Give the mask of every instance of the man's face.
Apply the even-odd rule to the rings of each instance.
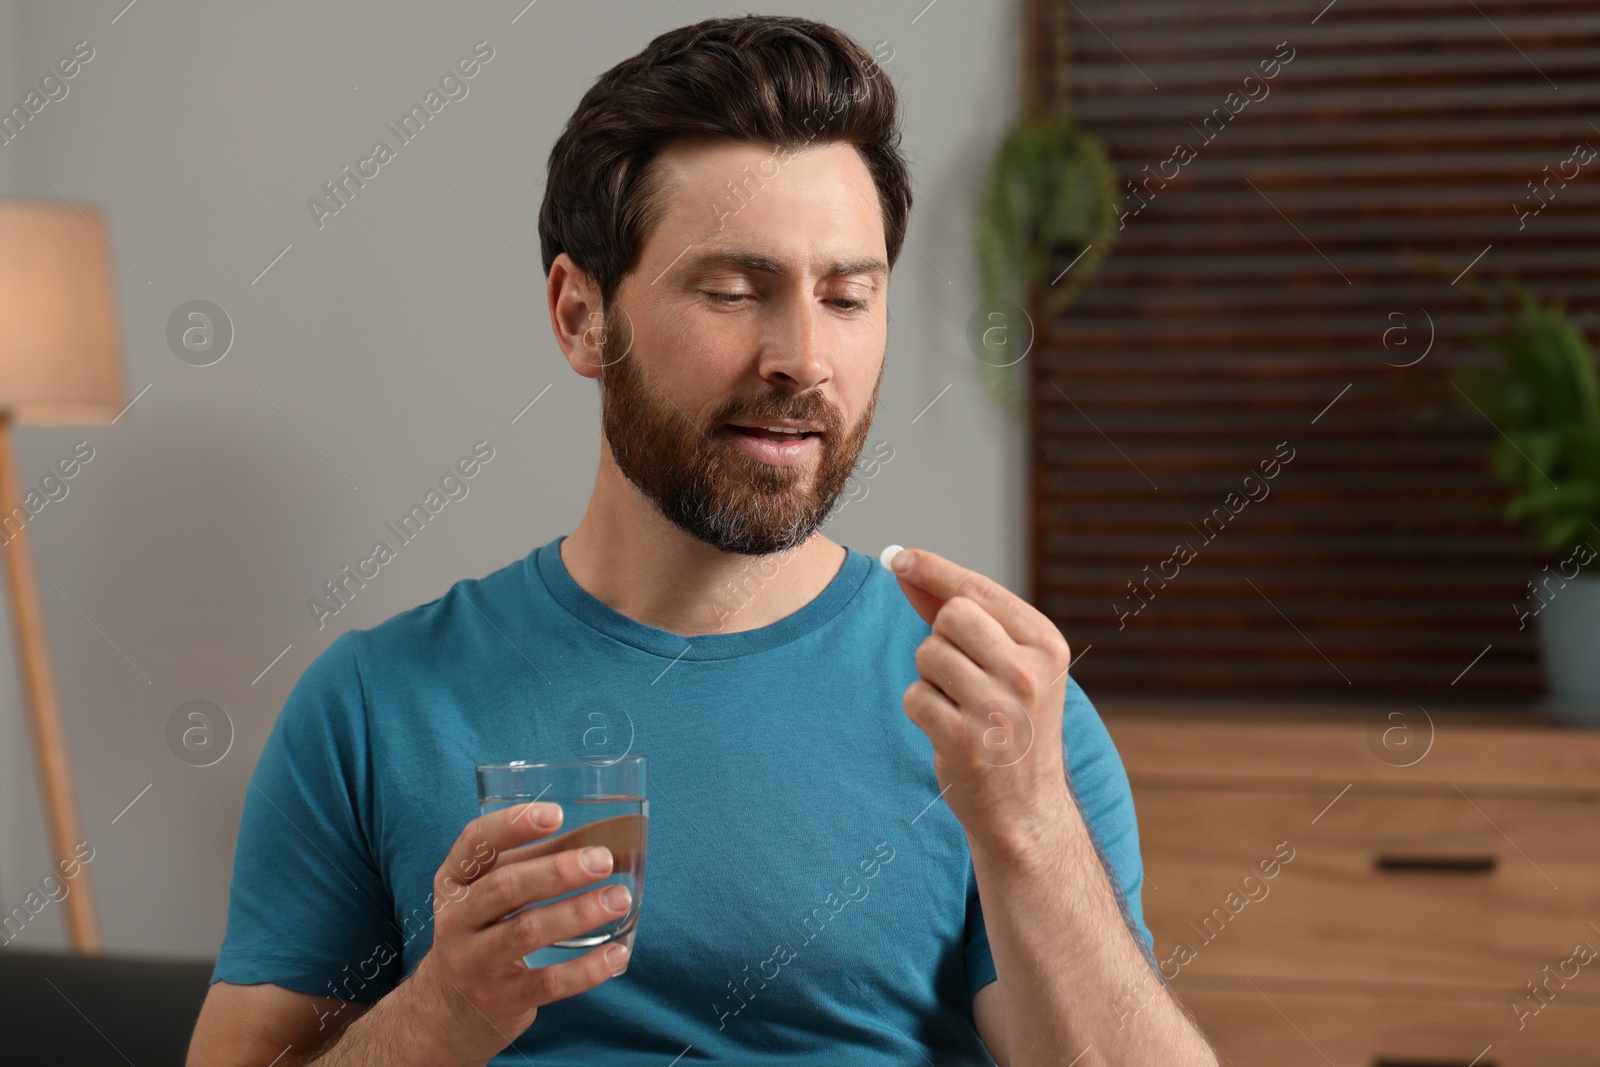
[[[871,177],[852,146],[829,145],[794,154],[724,141],[674,142],[656,160],[670,202],[605,316],[601,389],[603,430],[618,468],[679,529],[723,551],[752,555],[780,552],[804,542],[824,522],[865,444],[884,368],[888,274],[882,222]],[[802,421],[821,430],[807,439],[781,438],[774,447],[733,427],[767,426]]]

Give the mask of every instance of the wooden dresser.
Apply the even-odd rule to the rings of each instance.
[[[1600,733],[1529,721],[1528,714],[1425,711],[1415,705],[1355,708],[1136,703],[1107,699],[1096,702],[1130,773],[1147,876],[1142,901],[1165,975],[1221,1052],[1224,1063],[1244,1067],[1561,1067],[1600,1064]]]

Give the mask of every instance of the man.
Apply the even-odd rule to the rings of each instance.
[[[744,1064],[1185,1064],[1216,1064],[1203,1039],[1151,971],[1135,820],[1126,776],[1097,713],[1066,673],[1071,651],[1049,620],[1000,586],[924,549],[903,550],[899,575],[818,533],[860,459],[885,366],[889,272],[900,251],[911,200],[890,80],[848,36],[806,19],[746,16],[672,30],[603,76],[587,93],[552,151],[541,228],[552,327],[573,370],[599,381],[604,441],[592,499],[577,528],[516,562],[372,628],[343,634],[306,669],[277,721],[245,798],[226,938],[191,1049],[190,1064]],[[586,869],[576,849],[520,860],[513,850],[550,834],[535,803],[475,818],[475,763],[617,756],[647,754],[652,785],[647,881],[635,935],[554,966],[527,968],[524,955],[622,915],[595,890],[540,904],[606,877],[612,856]]]

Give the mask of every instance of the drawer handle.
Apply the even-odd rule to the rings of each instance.
[[[1387,1057],[1379,1057],[1373,1061],[1373,1067],[1497,1067],[1494,1061],[1475,1060],[1470,1063],[1459,1060],[1433,1060],[1399,1059]]]
[[[1388,872],[1411,872],[1465,874],[1491,873],[1497,865],[1497,856],[1416,856],[1379,854],[1374,860],[1374,867],[1378,870]],[[1402,1061],[1386,1062],[1387,1067],[1407,1067]]]

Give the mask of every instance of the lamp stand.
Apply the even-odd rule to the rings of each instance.
[[[75,860],[81,830],[71,784],[70,761],[60,725],[58,704],[49,662],[46,634],[31,554],[28,528],[26,524],[0,550],[5,559],[7,581],[19,662],[54,852],[65,882],[71,883],[64,904],[72,947],[78,954],[98,954],[101,948],[87,868],[78,863],[75,877],[65,880],[64,873]],[[0,523],[22,510],[10,434],[12,423],[10,413],[0,409]]]

